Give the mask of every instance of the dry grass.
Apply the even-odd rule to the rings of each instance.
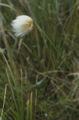
[[[42,1],[36,0],[35,1],[31,0],[4,0],[0,2],[0,48],[6,49],[4,53],[0,52],[0,109],[0,113],[2,114],[3,120],[41,120],[79,120],[79,64],[79,36],[79,4],[78,0],[63,0],[65,1],[57,0],[50,0],[49,2],[45,0]],[[13,19],[18,15],[23,15],[21,14],[26,14],[32,17],[34,22],[34,28],[32,32],[22,38],[17,38],[15,37],[10,24]],[[6,90],[6,98],[5,95],[5,88]],[[3,109],[3,114],[1,113]],[[7,84],[7,90],[6,86]]]

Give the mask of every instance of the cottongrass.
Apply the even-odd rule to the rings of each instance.
[[[13,29],[13,33],[14,32],[16,37],[22,36],[21,37],[28,33],[32,30],[33,26],[33,22],[32,18],[26,15],[20,15],[22,16],[17,16],[16,19],[13,20],[11,24]]]

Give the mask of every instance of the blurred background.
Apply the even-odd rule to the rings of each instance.
[[[79,120],[79,1],[77,0],[39,0],[0,0],[0,115],[3,120]],[[20,15],[27,15],[32,17],[34,26],[32,32],[25,36],[17,39],[12,31],[11,21]]]

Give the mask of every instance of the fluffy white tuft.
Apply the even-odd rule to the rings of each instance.
[[[32,18],[26,15],[20,15],[22,16],[17,16],[15,20],[12,21],[11,26],[12,24],[13,32],[14,32],[16,37],[22,36],[21,37],[23,36],[32,30],[33,26],[33,22]]]

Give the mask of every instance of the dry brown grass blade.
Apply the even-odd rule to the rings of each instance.
[[[1,28],[2,29],[2,38],[7,51],[8,59],[12,67],[12,70],[13,70],[15,77],[17,81],[19,79],[19,74],[15,62],[13,59],[11,54],[11,50],[10,49],[11,49],[10,46],[7,40],[5,32],[4,32],[4,26],[3,26],[3,22]],[[2,21],[1,21],[2,22]]]

